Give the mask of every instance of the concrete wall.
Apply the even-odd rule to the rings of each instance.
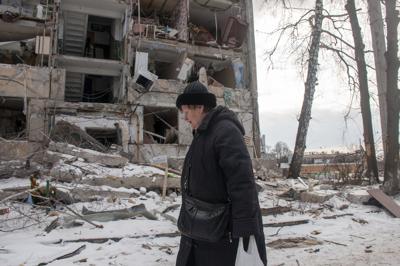
[[[251,100],[251,93],[249,90],[241,89],[235,89],[223,87],[209,86],[209,90],[216,95],[218,105],[226,106],[238,114],[239,121],[241,121],[245,129],[247,137],[252,138],[253,136],[253,118]],[[160,79],[155,84],[151,91],[143,94],[140,94],[131,87],[128,88],[128,101],[134,103],[136,102],[142,106],[163,107],[174,108],[177,96],[183,91],[185,84],[175,80],[166,80]],[[189,124],[183,120],[184,118],[179,112],[178,117],[179,144],[190,145],[192,138],[192,130]]]
[[[46,101],[37,99],[30,99],[28,103],[27,126],[28,140],[34,142],[40,142],[44,140],[48,134],[47,120],[46,107]]]
[[[133,161],[138,162],[150,162],[152,158],[162,155],[166,155],[169,157],[185,157],[188,147],[189,146],[184,145],[172,144],[143,144],[139,145],[129,145],[129,152],[132,157]]]
[[[136,115],[131,118],[126,118],[122,116],[114,114],[110,114],[106,116],[96,114],[92,115],[84,115],[74,116],[64,115],[60,114],[55,116],[55,123],[62,120],[66,121],[77,126],[85,131],[87,127],[88,128],[109,129],[116,129],[115,123],[118,123],[121,130],[122,136],[122,146],[124,151],[128,153],[128,143],[135,143],[138,138],[141,143],[143,134],[141,134],[143,126],[143,114],[142,116],[143,108],[137,108],[136,112],[139,118],[138,125],[137,122],[137,117]],[[139,127],[139,131],[137,130]]]
[[[53,69],[45,67],[42,68],[25,65],[16,65],[0,64],[0,75],[3,77],[0,80],[0,96],[11,97],[19,97],[38,98],[47,99],[64,100],[65,74],[65,69]]]
[[[50,124],[55,124],[61,120],[66,121],[79,127],[83,130],[87,128],[94,128],[115,129],[115,123],[118,123],[122,133],[122,144],[124,152],[128,152],[128,144],[139,142],[143,143],[143,107],[139,105],[136,109],[134,114],[128,106],[122,105],[91,103],[74,103],[58,102],[35,99],[30,99],[28,106],[27,124],[28,140],[38,142],[43,141],[48,133]]]
[[[17,160],[23,161],[29,158],[34,158],[42,156],[41,153],[41,144],[37,143],[34,143],[26,141],[0,141],[0,160],[4,161]]]

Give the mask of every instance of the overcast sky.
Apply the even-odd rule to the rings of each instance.
[[[295,58],[286,58],[290,50],[279,50],[273,59],[274,67],[269,69],[270,64],[265,55],[266,50],[275,43],[274,38],[266,33],[272,31],[277,28],[279,22],[284,18],[281,10],[268,7],[260,3],[265,0],[256,0],[254,4],[257,67],[259,102],[260,125],[261,133],[266,135],[266,144],[273,147],[277,141],[285,141],[293,151],[297,131],[298,123],[297,119],[300,113],[304,92],[305,73],[301,74],[301,66],[295,63]],[[351,95],[350,91],[346,85],[345,76],[339,74],[338,67],[332,55],[320,54],[320,68],[318,74],[318,85],[315,93],[311,120],[307,138],[307,147],[312,149],[348,146],[362,142],[362,126],[358,98],[354,98],[349,120],[345,121],[344,116],[349,110]],[[379,132],[377,106],[373,103],[371,107],[374,115],[374,132]],[[301,15],[294,13],[293,17]],[[300,7],[306,7],[305,3]]]

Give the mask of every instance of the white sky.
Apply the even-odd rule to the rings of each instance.
[[[265,55],[266,50],[275,44],[274,38],[265,33],[275,30],[284,16],[282,9],[268,7],[264,4],[265,0],[257,0],[253,2],[254,6],[257,66],[260,122],[261,133],[266,135],[266,144],[273,147],[277,141],[285,141],[293,151],[298,126],[297,117],[299,116],[303,99],[304,90],[305,74],[301,74],[301,67],[293,61],[296,57],[288,58],[289,49],[277,51],[273,59],[274,69],[268,69],[269,63]],[[332,55],[320,52],[319,62],[318,83],[314,97],[311,120],[307,138],[307,147],[310,148],[350,146],[362,142],[362,130],[361,115],[358,106],[359,99],[355,97],[350,119],[346,124],[344,117],[350,104],[350,91],[346,85],[345,76],[338,74],[338,67]],[[376,105],[371,103],[371,108],[374,115],[374,132],[378,133],[380,124],[377,118],[378,114]],[[303,10],[291,15],[292,18],[297,18],[304,12]],[[369,39],[369,32],[367,32],[364,37]],[[365,21],[363,30],[369,24]],[[300,7],[306,7],[306,4],[299,4]],[[343,14],[344,9],[337,12]],[[375,142],[379,141],[376,136]]]

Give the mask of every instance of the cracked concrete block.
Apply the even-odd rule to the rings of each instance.
[[[28,104],[27,126],[28,136],[28,140],[30,141],[39,142],[43,140],[47,132],[46,121],[45,107],[46,103],[44,100],[31,99]]]
[[[42,157],[42,148],[40,143],[24,141],[7,140],[5,141],[0,141],[0,160],[4,161],[19,160],[24,161],[29,158],[35,159],[38,158],[38,159]]]
[[[43,67],[38,67],[23,65],[18,65],[0,64],[0,69],[1,75],[16,82],[10,82],[6,79],[0,80],[0,95],[8,97],[18,97],[39,98],[46,99],[50,98],[52,99],[63,100],[64,96],[65,78],[65,69],[58,69]]]
[[[172,93],[163,93],[150,91],[146,93],[139,97],[139,95],[137,96],[133,96],[134,98],[129,100],[132,102],[136,101],[145,106],[150,106],[159,107],[157,106],[175,108],[176,106],[176,99],[178,96],[178,94]]]
[[[169,93],[173,93],[177,94],[182,92],[186,84],[182,83],[182,82],[177,80],[163,79],[158,79],[155,83],[153,89],[152,87],[152,91],[159,92]]]
[[[133,155],[134,160],[138,162],[150,162],[152,158],[161,154],[166,155],[169,157],[184,157],[186,154],[188,146],[184,145],[170,144],[145,144],[141,145],[129,145],[129,153]]]
[[[339,193],[338,191],[330,190],[322,190],[318,191],[310,191],[302,192],[300,195],[300,200],[304,202],[318,203],[322,203],[328,200]]]
[[[108,166],[115,167],[122,166],[128,163],[128,159],[119,155],[102,153],[95,151],[87,149],[82,149],[75,146],[64,143],[51,142],[49,145],[49,150],[75,156],[82,158],[86,161],[92,163],[97,163],[102,164]]]
[[[168,157],[168,164],[170,168],[180,171],[182,171],[183,166],[185,157]]]
[[[103,178],[96,177],[94,178],[89,178],[87,177],[82,180],[82,183],[93,186],[107,186],[115,188],[131,188],[140,189],[142,186],[148,190],[152,190],[156,189],[161,191],[163,184],[164,180],[164,176],[159,175],[155,175],[150,177],[146,176],[138,176],[118,177],[110,176]],[[168,189],[180,189],[180,178],[168,178]]]
[[[70,165],[64,164],[59,164],[61,165],[57,165],[51,169],[50,174],[51,176],[55,178],[59,181],[66,182],[72,182],[72,181],[81,179],[83,174],[81,170],[78,168]]]
[[[352,190],[347,193],[347,200],[351,202],[352,203],[358,204],[362,204],[363,202],[367,202],[371,197],[367,191],[368,190],[360,189],[354,189],[356,190]]]

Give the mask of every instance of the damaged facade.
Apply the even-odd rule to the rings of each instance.
[[[78,0],[1,0],[0,8],[0,137],[6,139],[24,139],[33,143],[45,143],[54,136],[67,135],[61,123],[68,123],[77,129],[70,134],[81,130],[107,148],[115,143],[134,162],[147,162],[161,154],[171,157],[183,157],[192,138],[191,130],[175,106],[175,100],[187,83],[199,79],[216,95],[218,104],[227,106],[237,114],[245,129],[248,148],[252,156],[259,154],[259,132],[252,2],[241,0],[130,0]],[[60,140],[72,143],[70,139],[64,138]]]

